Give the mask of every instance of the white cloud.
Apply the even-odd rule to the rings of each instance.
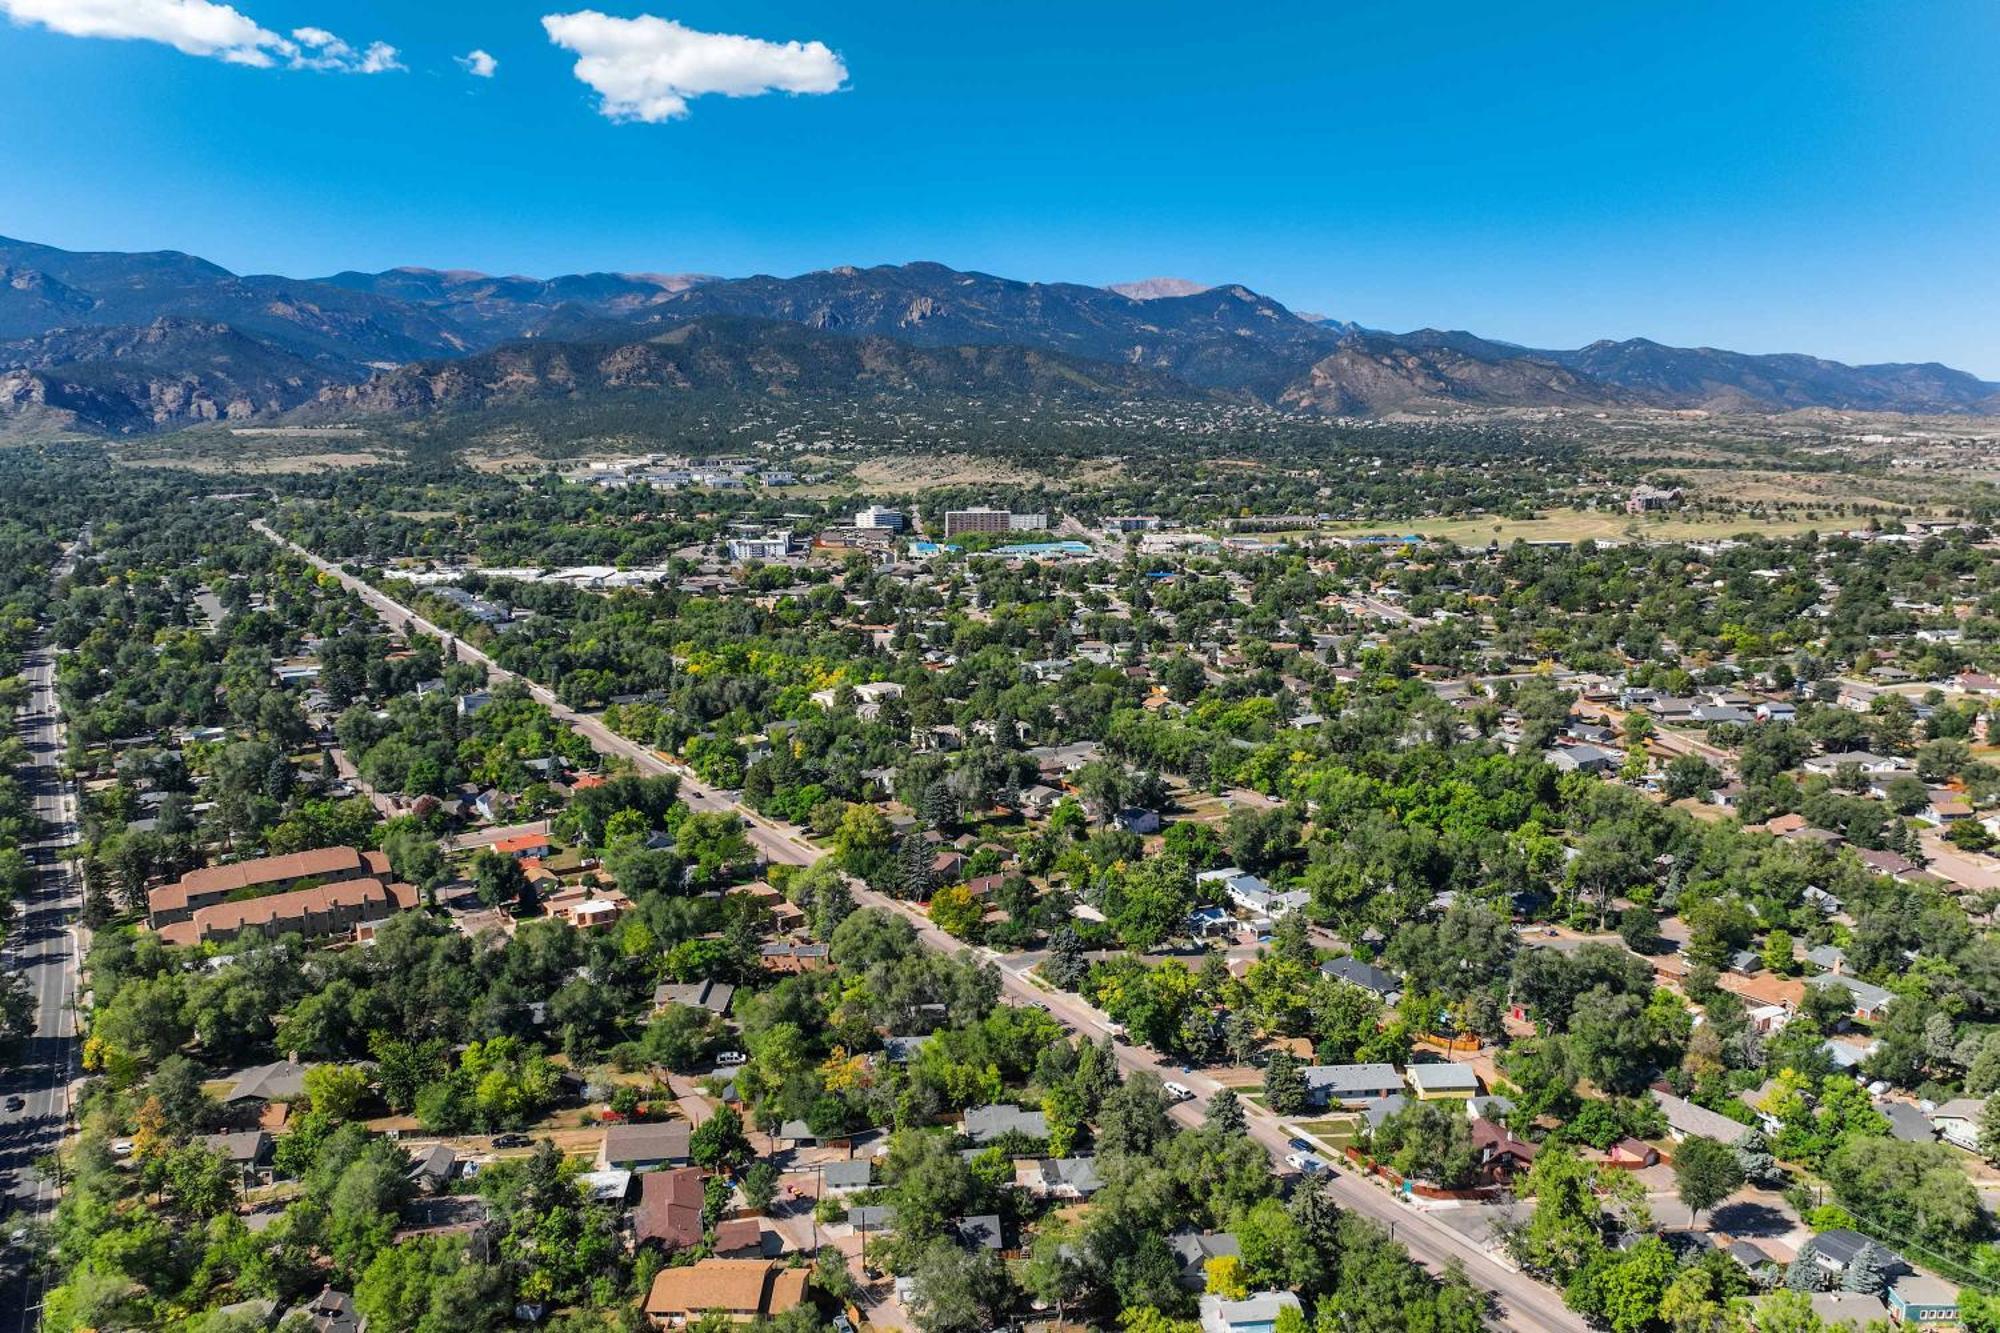
[[[482,49],[475,49],[464,56],[457,58],[457,63],[470,74],[479,78],[492,78],[497,70],[497,60],[490,54]]]
[[[283,67],[371,74],[402,69],[395,48],[377,41],[359,52],[327,30],[315,27],[296,28],[289,39],[264,27],[230,5],[207,0],[0,0],[0,10],[17,24],[40,26],[67,36],[155,41],[190,55],[261,68]]]
[[[745,98],[775,91],[815,95],[839,91],[848,74],[839,56],[821,42],[771,42],[743,36],[700,32],[650,14],[627,20],[588,10],[543,16],[542,23],[553,43],[578,54],[574,75],[601,96],[601,113],[612,120],[657,123],[686,116],[690,99],[710,93]]]

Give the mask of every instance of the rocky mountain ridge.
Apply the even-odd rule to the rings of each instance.
[[[0,410],[52,413],[76,427],[117,434],[284,413],[310,403],[345,403],[349,411],[476,411],[481,370],[448,375],[444,363],[495,356],[539,367],[534,378],[581,370],[583,393],[630,393],[641,383],[603,362],[603,348],[652,348],[623,358],[662,377],[649,391],[678,393],[676,375],[703,393],[923,394],[1022,397],[1083,392],[1254,401],[1297,412],[1343,415],[1497,407],[1671,407],[1734,411],[1845,410],[1936,414],[2000,412],[2000,385],[1933,362],[1850,366],[1801,354],[1755,355],[1630,339],[1565,350],[1534,349],[1458,331],[1389,333],[1318,315],[1306,316],[1244,286],[1158,278],[1111,288],[1013,280],[932,263],[834,268],[786,278],[589,272],[544,279],[414,267],[307,279],[237,274],[183,252],[76,252],[0,239]],[[709,328],[699,341],[726,362],[682,363],[658,335],[698,323]],[[787,326],[863,344],[845,351],[792,337]],[[411,395],[411,376],[460,390]],[[510,349],[561,345],[577,350],[554,354]],[[848,386],[825,377],[851,372]]]

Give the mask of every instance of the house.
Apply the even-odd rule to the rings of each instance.
[[[1161,829],[1161,818],[1157,811],[1136,807],[1118,810],[1113,816],[1112,821],[1119,830],[1138,835],[1156,834]]]
[[[891,1036],[883,1038],[883,1054],[891,1063],[906,1064],[915,1057],[931,1039],[929,1035],[910,1035],[906,1036]]]
[[[730,983],[708,981],[684,984],[663,983],[655,988],[654,1001],[656,1013],[674,1005],[704,1009],[719,1016],[727,1014],[736,988]]]
[[[546,834],[526,833],[500,839],[492,844],[492,851],[519,860],[530,858],[547,858],[550,854],[552,844]]]
[[[1359,1107],[1359,1112],[1368,1130],[1372,1133],[1390,1118],[1399,1113],[1409,1104],[1409,1099],[1400,1093],[1368,1102]]]
[[[767,1257],[767,1248],[772,1240],[777,1240],[776,1233],[766,1231],[758,1217],[741,1217],[722,1220],[717,1224],[711,1250],[715,1257],[727,1259],[754,1259]]]
[[[1199,908],[1189,914],[1187,926],[1189,933],[1198,937],[1231,934],[1237,927],[1236,919],[1224,908],[1214,905],[1208,905]]]
[[[1863,1329],[1882,1318],[1884,1307],[1880,1298],[1870,1294],[1833,1291],[1813,1293],[1809,1298],[1813,1315],[1825,1326],[1836,1329]]]
[[[1046,817],[1063,798],[1063,792],[1042,784],[1033,784],[1018,793],[1015,803],[1024,814],[1037,818]]]
[[[245,1102],[288,1103],[301,1099],[304,1093],[304,1076],[310,1066],[289,1060],[244,1069],[237,1074],[228,1092],[221,1099],[225,1106]]]
[[[1180,1266],[1179,1283],[1183,1288],[1200,1291],[1206,1284],[1206,1265],[1210,1259],[1225,1257],[1240,1257],[1240,1247],[1236,1237],[1230,1232],[1198,1232],[1183,1229],[1167,1236],[1167,1244]]]
[[[1406,1085],[1394,1066],[1386,1063],[1306,1066],[1300,1071],[1306,1083],[1308,1097],[1315,1106],[1339,1105],[1353,1107],[1404,1093]]]
[[[1049,1137],[1045,1114],[1039,1110],[1026,1110],[1011,1104],[994,1104],[967,1109],[962,1116],[958,1130],[975,1144],[985,1145],[1011,1133],[1038,1140]]]
[[[546,916],[581,932],[609,928],[634,907],[633,902],[617,888],[606,888],[586,883],[560,889],[543,899],[542,905]],[[538,863],[532,863],[527,877],[532,881],[544,880],[551,884],[558,882],[553,874],[540,870]]]
[[[781,1315],[804,1301],[809,1269],[788,1268],[773,1260],[708,1258],[688,1266],[662,1269],[656,1276],[641,1309],[658,1328],[682,1327],[714,1310],[730,1322],[747,1324]]]
[[[1607,1158],[1611,1165],[1628,1168],[1642,1168],[1654,1166],[1660,1161],[1660,1153],[1650,1145],[1638,1139],[1628,1137],[1619,1140],[1608,1150]]]
[[[1533,1144],[1517,1139],[1503,1127],[1485,1119],[1474,1119],[1470,1127],[1473,1146],[1479,1152],[1481,1173],[1491,1181],[1506,1181],[1531,1167],[1538,1150]]]
[[[1361,988],[1374,994],[1391,1006],[1398,1004],[1401,998],[1400,984],[1397,979],[1374,965],[1352,957],[1339,957],[1322,963],[1320,969],[1323,975]]]
[[[870,1232],[879,1233],[893,1231],[895,1225],[893,1208],[877,1205],[865,1205],[848,1209],[846,1223],[863,1236]]]
[[[1861,1233],[1847,1228],[1837,1228],[1816,1234],[1808,1243],[1813,1261],[1829,1273],[1837,1275],[1845,1273],[1864,1248],[1877,1244]],[[1885,1273],[1908,1272],[1903,1258],[1877,1245],[1883,1259]]]
[[[1900,1325],[1956,1325],[1959,1320],[1959,1289],[1956,1285],[1929,1274],[1913,1273],[1900,1278],[1891,1284],[1887,1293],[1887,1303],[1893,1320]]]
[[[288,1325],[294,1316],[303,1315],[305,1327],[312,1333],[363,1333],[366,1321],[357,1314],[352,1295],[332,1288],[328,1285],[323,1287],[321,1292],[288,1314],[286,1321]]]
[[[1883,1014],[1894,998],[1892,993],[1883,988],[1856,978],[1838,974],[1827,974],[1812,979],[1808,984],[1818,987],[1838,987],[1848,992],[1854,1017],[1860,1021],[1873,1022]]]
[[[1561,745],[1543,752],[1543,758],[1560,772],[1578,772],[1596,774],[1615,772],[1622,763],[1622,757],[1614,751],[1590,744]]]
[[[271,1136],[262,1129],[203,1135],[196,1141],[204,1148],[218,1155],[238,1171],[239,1177],[246,1180],[269,1162],[273,1146]]]
[[[455,705],[456,712],[459,717],[470,717],[492,704],[492,695],[485,691],[475,691],[457,697]]]
[[[1827,944],[1814,947],[1804,954],[1805,961],[1825,973],[1838,974],[1843,971],[1846,960],[1845,951],[1836,945]]]
[[[1746,1133],[1746,1126],[1730,1118],[1655,1088],[1651,1094],[1667,1120],[1671,1136],[1676,1143],[1691,1137],[1704,1137],[1732,1145]]]
[[[1974,812],[1971,804],[1961,798],[1947,794],[1933,793],[1932,799],[1917,818],[1934,826],[1948,826],[1971,818]]]
[[[1444,1062],[1409,1065],[1406,1071],[1409,1083],[1420,1101],[1470,1098],[1479,1092],[1479,1082],[1476,1072],[1468,1065]]]
[[[1748,1273],[1765,1285],[1774,1284],[1766,1280],[1780,1276],[1784,1266],[1754,1242],[1747,1240],[1738,1240],[1725,1247],[1725,1253]]]
[[[577,1184],[591,1201],[623,1205],[629,1195],[633,1173],[627,1169],[618,1168],[599,1171],[584,1172],[574,1177]]]
[[[1097,1174],[1094,1156],[1064,1158],[1021,1158],[1014,1161],[1015,1184],[1033,1197],[1077,1200],[1089,1198],[1102,1188],[1102,1182]]]
[[[782,941],[770,941],[760,947],[760,966],[767,971],[780,974],[794,974],[817,970],[826,966],[829,955],[828,947],[823,944]]]
[[[692,1248],[703,1240],[703,1212],[705,1201],[705,1175],[699,1168],[688,1166],[668,1170],[649,1172],[641,1177],[641,1197],[634,1214],[635,1242],[657,1241],[669,1250]]]
[[[689,1160],[690,1123],[683,1120],[665,1122],[609,1125],[605,1128],[597,1162],[598,1169],[622,1168],[638,1172],[652,1171],[664,1167],[685,1165]]]
[[[424,1193],[439,1194],[446,1192],[458,1168],[457,1154],[449,1145],[437,1144],[415,1156],[407,1173],[409,1179]]]
[[[1938,1136],[1932,1120],[1915,1104],[1891,1099],[1876,1102],[1876,1109],[1888,1119],[1890,1137],[1906,1142],[1925,1143],[1932,1141]]]
[[[958,1218],[952,1224],[957,1239],[963,1247],[974,1250],[981,1249],[1004,1251],[1005,1247],[1002,1221],[998,1215],[989,1214]]]
[[[1974,1152],[1979,1151],[1979,1130],[1985,1107],[1984,1100],[1972,1098],[1956,1098],[1938,1105],[1930,1116],[1930,1125],[1943,1140],[1957,1147]]]
[[[828,1163],[819,1168],[820,1183],[824,1193],[842,1194],[871,1187],[873,1180],[873,1159],[862,1158]]]
[[[1867,751],[1845,751],[1809,757],[1801,765],[1802,770],[1811,775],[1834,776],[1844,767],[1851,766],[1865,775],[1884,775],[1910,771],[1907,761],[1894,757],[1880,755]]]
[[[1303,1311],[1299,1298],[1289,1291],[1256,1292],[1241,1300],[1231,1300],[1215,1295],[1205,1295],[1200,1299],[1199,1316],[1202,1333],[1274,1333],[1280,1313],[1285,1310]]]

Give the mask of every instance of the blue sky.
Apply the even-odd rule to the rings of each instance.
[[[539,274],[596,269],[751,273],[926,259],[1018,277],[1098,283],[1163,274],[1245,283],[1298,307],[1397,329],[1436,324],[1544,346],[1637,335],[1753,351],[1803,350],[1848,360],[1937,359],[2000,379],[2000,6],[1985,0],[1624,4],[1507,3],[1194,5],[1120,0],[788,3],[640,0],[565,22],[582,5],[330,0],[86,0],[0,0],[0,193],[0,232],[75,248],[186,248],[237,270],[309,274],[407,263]],[[459,63],[476,48],[496,62],[487,79]],[[590,86],[576,72],[580,52],[599,60]],[[627,24],[648,13],[679,27]]]

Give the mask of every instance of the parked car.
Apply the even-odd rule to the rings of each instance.
[[[1316,1155],[1308,1152],[1300,1152],[1288,1155],[1285,1159],[1287,1165],[1307,1176],[1317,1175],[1327,1170],[1327,1163]]]
[[[1293,1137],[1288,1140],[1288,1146],[1297,1152],[1304,1153],[1310,1153],[1315,1151],[1315,1145],[1301,1138]]]
[[[732,1067],[747,1064],[747,1057],[745,1053],[735,1050],[730,1050],[719,1053],[715,1059],[715,1064],[719,1066]]]
[[[26,1105],[26,1100],[24,1096],[16,1094],[9,1096],[6,1100],[6,1109],[10,1111],[19,1111],[24,1109]]]
[[[110,1144],[110,1150],[115,1157],[123,1158],[131,1155],[135,1147],[130,1139],[117,1139]]]
[[[1177,1102],[1192,1100],[1196,1095],[1192,1089],[1181,1083],[1174,1081],[1166,1081],[1163,1086],[1166,1093],[1172,1101]]]
[[[494,1148],[518,1148],[531,1146],[533,1141],[528,1135],[517,1133],[505,1133],[494,1136],[491,1142]]]

